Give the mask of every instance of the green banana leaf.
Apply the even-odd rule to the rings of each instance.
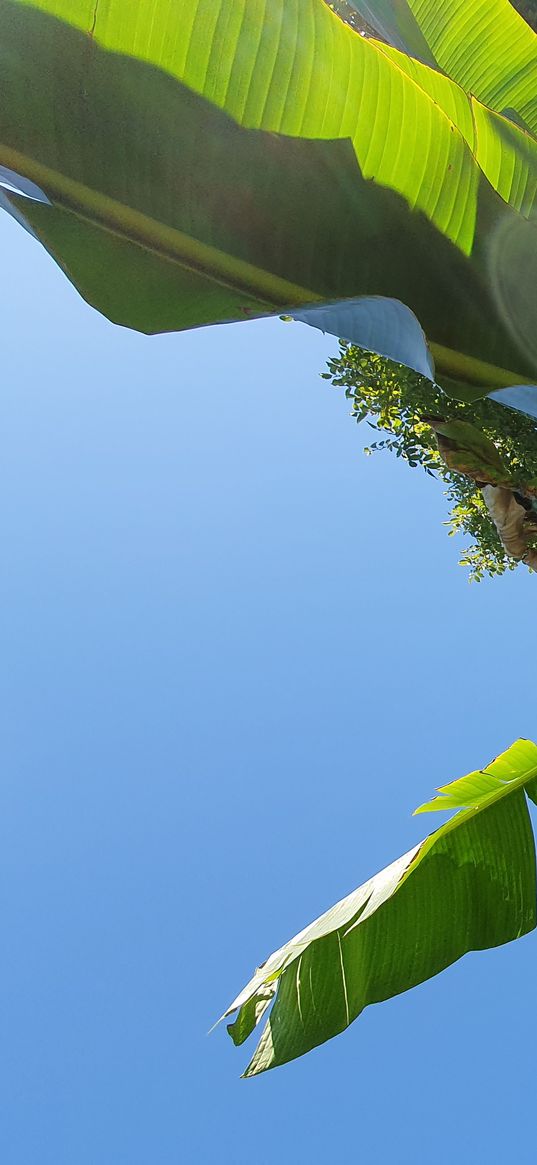
[[[492,63],[482,86],[490,109],[462,90],[463,75],[454,79],[383,44],[358,36],[321,0],[160,0],[9,0],[0,0],[0,167],[34,187],[34,197],[3,187],[1,203],[39,238],[87,300],[115,322],[150,333],[289,311],[300,306],[363,297],[400,301],[415,314],[429,341],[438,377],[471,386],[470,395],[535,381],[537,348],[533,301],[537,270],[537,148],[533,132],[532,95],[524,97],[528,71],[537,60],[537,38],[526,24],[510,55],[489,21],[480,22],[480,49]],[[452,0],[435,0],[438,30],[454,19]],[[439,32],[430,48],[436,62],[448,51]],[[502,22],[514,13],[507,0],[493,0]],[[517,107],[517,124],[503,111]]]
[[[332,0],[332,6],[336,12],[340,12],[344,19],[354,11],[365,20],[368,28],[382,39],[404,52],[408,53],[432,67],[437,68],[437,62],[409,3],[405,0]]]
[[[396,48],[440,70],[490,109],[512,118],[535,134],[537,130],[537,97],[535,39],[533,31],[508,0],[420,0],[346,0],[347,6],[361,14],[378,34]]]
[[[439,796],[416,811],[457,810],[455,815],[424,841],[329,910],[265,961],[225,1014],[229,1016],[238,1009],[237,1019],[227,1027],[236,1045],[244,1041],[274,1000],[274,1005],[245,1076],[251,1076],[290,1061],[343,1031],[368,1005],[391,998],[432,977],[466,953],[504,944],[534,929],[537,923],[535,846],[525,795],[537,802],[537,745],[520,739],[488,766],[439,789]]]

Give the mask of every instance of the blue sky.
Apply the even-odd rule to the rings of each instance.
[[[303,1059],[251,1082],[239,1080],[249,1049],[234,1049],[223,1028],[205,1033],[260,960],[338,898],[420,839],[425,823],[409,814],[437,785],[487,761],[519,735],[535,736],[535,580],[525,572],[470,587],[442,523],[446,516],[441,487],[387,457],[363,458],[367,434],[352,422],[344,396],[318,376],[337,343],[302,325],[266,321],[149,339],[113,327],[83,303],[38,245],[4,215],[0,220],[4,275],[0,483],[0,595],[2,779],[0,783],[1,961],[0,1154],[4,1165],[133,1165],[365,1162],[369,1164],[535,1161],[533,1113],[535,934],[503,949],[468,957],[435,980],[387,1004],[371,1008],[344,1035]]]

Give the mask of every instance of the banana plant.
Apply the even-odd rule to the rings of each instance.
[[[0,0],[0,205],[42,244],[89,303],[115,323],[149,333],[283,314],[314,324],[413,368],[463,400],[494,392],[499,400],[537,414],[537,211],[537,35],[507,0],[348,0],[379,38],[362,36],[321,0]],[[526,800],[536,796],[537,746],[520,741],[487,768],[444,789],[433,806],[459,810],[444,827],[327,913],[268,960],[234,1004],[233,1037],[239,1044],[274,1004],[248,1076],[292,1059],[341,1031],[370,1003],[391,997],[439,971],[467,951],[504,943],[535,927],[535,854]]]
[[[535,844],[526,799],[537,803],[537,744],[520,739],[487,766],[438,789],[438,795],[415,812],[456,810],[450,819],[418,845],[331,908],[263,962],[222,1018],[238,1013],[227,1029],[237,1045],[243,1043],[273,1004],[255,1052],[243,1076],[250,1077],[295,1059],[346,1029],[369,1004],[385,1001],[436,975],[466,953],[502,945],[532,931],[537,923]]]
[[[279,313],[299,316],[419,370],[466,400],[495,390],[506,401],[535,409],[537,365],[534,289],[537,279],[537,152],[537,36],[507,0],[382,0],[377,4],[352,2],[383,39],[361,37],[323,0],[161,0],[0,0],[0,198],[2,206],[41,241],[85,298],[114,322],[150,333]]]

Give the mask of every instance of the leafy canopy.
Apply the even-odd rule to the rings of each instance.
[[[449,397],[427,379],[392,362],[343,342],[340,346],[340,354],[328,362],[328,372],[322,375],[337,387],[343,387],[352,405],[352,414],[358,423],[365,421],[380,434],[364,448],[366,455],[388,450],[411,467],[420,467],[444,483],[450,509],[448,522],[449,534],[463,534],[472,540],[462,553],[459,564],[468,567],[471,581],[480,581],[485,575],[497,576],[516,568],[517,562],[506,554],[479,487],[471,477],[450,469],[439,452],[434,430],[424,417],[430,414],[468,421],[494,443],[515,487],[524,492],[528,484],[537,482],[537,424],[535,419],[496,403],[494,397],[476,400],[468,404]]]

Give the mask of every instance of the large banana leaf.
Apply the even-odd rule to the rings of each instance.
[[[243,1043],[274,999],[274,1005],[245,1076],[251,1076],[296,1058],[344,1030],[369,1004],[386,1000],[430,978],[468,952],[501,945],[531,931],[537,924],[535,848],[525,794],[537,801],[537,745],[520,739],[487,767],[439,789],[439,796],[416,812],[455,809],[457,814],[419,845],[342,900],[265,961],[225,1014],[239,1013],[228,1029],[236,1044]]]
[[[493,62],[500,95],[489,78],[483,92],[491,111],[445,74],[352,31],[320,0],[137,0],[0,0],[0,165],[43,191],[41,200],[4,190],[1,201],[40,239],[89,301],[116,322],[150,332],[285,311],[300,305],[360,296],[399,301],[414,312],[425,332],[440,371],[485,390],[532,381],[537,371],[533,294],[537,272],[537,227],[534,215],[537,165],[535,138],[500,111],[516,106],[520,122],[532,128],[532,101],[525,98],[521,72],[536,62],[537,37],[520,21],[527,38],[514,46],[511,60],[490,22],[482,22],[480,48]],[[452,0],[435,0],[436,27],[455,20]],[[494,0],[498,16],[514,15],[507,0]],[[439,35],[432,56],[440,61]]]

